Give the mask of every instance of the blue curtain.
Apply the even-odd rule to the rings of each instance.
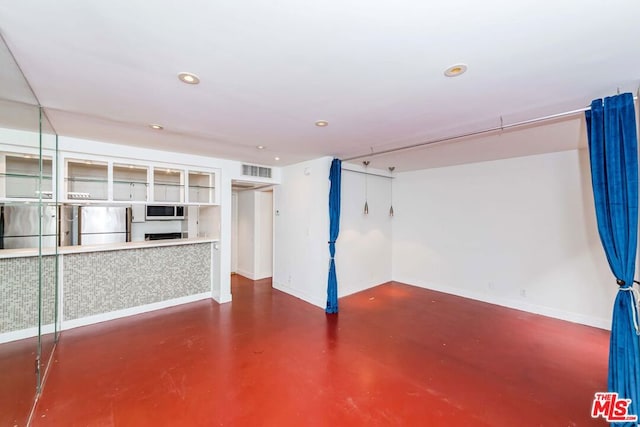
[[[326,313],[338,313],[337,280],[335,264],[335,243],[339,234],[340,207],[341,199],[341,160],[337,159],[332,160],[329,177],[330,182],[329,203],[330,232],[329,241],[329,248],[330,258],[328,280],[327,298]]]
[[[640,401],[640,352],[637,328],[638,315],[633,287],[637,242],[638,212],[638,156],[633,94],[627,93],[593,101],[586,115],[593,189],[599,235],[611,269],[619,287],[613,310],[609,360],[608,385],[609,391],[618,392],[621,398],[632,398],[629,415],[639,415]],[[636,426],[636,422],[615,424],[622,426]]]

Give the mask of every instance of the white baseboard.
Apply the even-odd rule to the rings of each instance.
[[[360,285],[357,287],[347,287],[338,283],[338,299],[351,295],[382,285],[393,281],[390,279],[382,282],[378,282],[373,284],[365,285]],[[347,289],[345,292],[345,287]]]
[[[549,307],[501,297],[497,297],[493,295],[488,295],[466,289],[457,288],[435,283],[429,283],[419,280],[403,278],[395,278],[394,281],[405,284],[463,297],[488,303],[540,315],[607,330],[611,329],[611,319],[604,319],[572,312],[569,312]]]
[[[31,328],[23,329],[21,330],[8,332],[0,334],[0,344],[24,339],[29,338],[36,337],[38,333],[38,327],[33,327]],[[42,325],[42,333],[45,334],[53,333],[55,331],[54,324],[47,325]]]
[[[232,295],[230,294],[215,294],[211,297],[218,303],[221,304],[228,303],[232,301]]]
[[[236,274],[247,278],[251,280],[256,280],[254,274],[251,272],[246,271],[241,269],[237,269],[236,272]]]
[[[313,305],[323,309],[323,311],[326,307],[326,302],[324,299],[309,295],[299,290],[286,285],[281,283],[272,282],[272,287],[295,297]]]
[[[210,298],[212,298],[211,291],[199,294],[177,298],[145,305],[115,311],[66,321],[62,320],[62,330],[66,330],[74,328],[93,324],[116,319],[166,308]]]

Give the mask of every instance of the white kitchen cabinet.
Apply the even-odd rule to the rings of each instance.
[[[146,205],[142,204],[133,204],[132,206],[131,215],[132,213],[131,222],[134,223],[141,223],[145,222],[146,218]]]
[[[188,174],[189,203],[212,204],[215,200],[215,176],[213,173],[196,171],[190,170]]]
[[[61,201],[68,202],[80,201],[88,203],[97,202],[102,203],[106,202],[140,204],[218,205],[218,195],[216,189],[219,178],[218,170],[192,169],[185,165],[146,162],[140,159],[120,159],[87,155],[86,158],[68,157],[63,152],[60,162],[64,165],[63,174],[57,182],[63,190],[60,194]],[[51,175],[51,159],[45,167],[45,175]],[[0,162],[0,177],[7,175],[2,168],[3,162]],[[45,189],[50,195],[52,186],[50,182]],[[0,189],[0,199],[4,197]]]
[[[184,171],[182,170],[167,168],[154,168],[153,173],[154,197],[153,201],[157,202],[180,203],[184,202]]]
[[[145,166],[126,164],[113,164],[113,201],[120,201],[145,202],[148,200],[149,179],[148,181],[149,168]]]
[[[66,194],[66,198],[70,200],[108,200],[108,163],[98,161],[74,159],[67,159],[65,168]]]
[[[11,199],[31,199],[38,200],[41,194],[43,199],[51,199],[53,195],[52,166],[52,159],[49,157],[43,157],[42,162],[42,181],[40,181],[40,161],[38,156],[25,154],[3,153],[0,156],[0,196]]]

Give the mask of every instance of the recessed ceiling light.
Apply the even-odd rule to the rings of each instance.
[[[149,127],[155,130],[163,130],[163,126],[158,124],[150,124]]]
[[[275,162],[276,161],[279,161],[280,159],[280,157],[274,157]]]
[[[192,73],[186,72],[182,72],[178,74],[178,78],[183,82],[188,84],[192,84],[194,85],[199,83],[200,81],[199,77]]]
[[[460,75],[466,72],[468,68],[466,64],[455,64],[445,70],[444,75],[448,77],[455,77]]]
[[[319,127],[324,127],[328,126],[329,122],[325,120],[319,120],[315,122],[315,125]]]
[[[260,150],[262,150],[266,148],[266,147],[262,145],[258,145],[256,148]]]

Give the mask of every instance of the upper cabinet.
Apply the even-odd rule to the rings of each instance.
[[[215,188],[215,174],[204,172],[190,170],[188,176],[188,189],[189,187],[188,195],[190,203],[209,204],[214,203],[216,199]]]
[[[41,162],[36,153],[20,153],[0,151],[0,200],[36,201],[40,199],[54,199],[58,193],[59,202],[157,204],[217,205],[219,196],[216,192],[216,186],[219,181],[219,174],[216,169],[194,168],[184,165],[152,163],[137,159],[119,159],[87,155],[86,157],[70,153],[59,153],[59,165],[54,161],[55,155],[48,152],[44,154]]]
[[[10,199],[39,199],[40,195],[44,199],[51,199],[53,196],[52,161],[51,157],[43,157],[42,164],[37,156],[26,154],[0,153],[0,197]],[[39,179],[42,175],[42,181]]]
[[[145,166],[126,164],[113,164],[113,201],[147,202],[149,197],[149,168]]]
[[[67,199],[72,200],[96,200],[103,201],[108,200],[108,163],[100,161],[73,159],[67,159],[65,167],[65,194]]]
[[[154,188],[154,202],[169,202],[180,203],[184,202],[184,171],[168,168],[154,168],[153,174],[154,178],[153,182]]]

